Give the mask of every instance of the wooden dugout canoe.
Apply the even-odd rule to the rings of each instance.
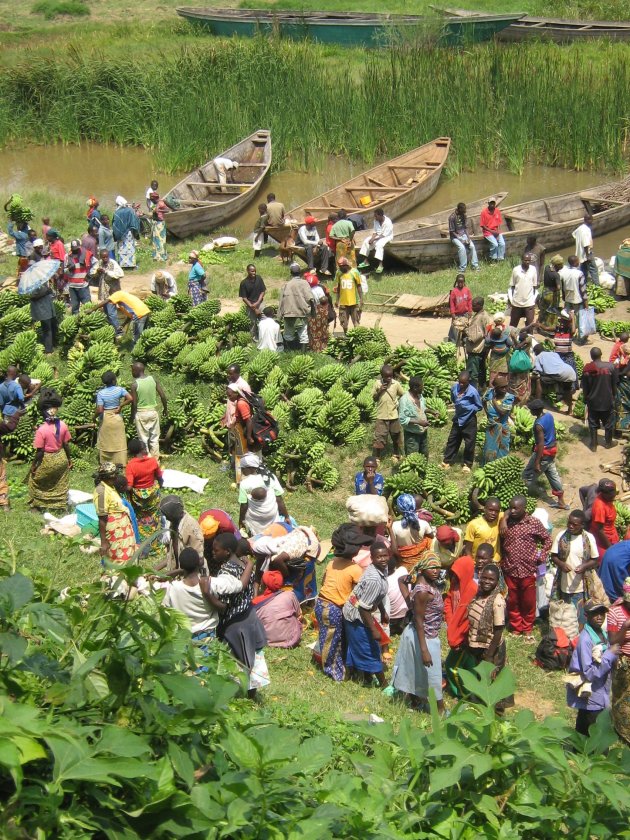
[[[514,21],[508,26],[497,32],[494,36],[499,40],[507,42],[517,42],[535,40],[545,40],[561,44],[565,43],[580,42],[597,38],[606,38],[612,40],[630,41],[630,21],[581,21],[569,19],[546,18],[527,16],[521,16],[519,20]],[[475,19],[479,13],[456,9],[444,9],[445,14],[449,15],[458,20]]]
[[[428,16],[383,14],[367,12],[335,12],[265,9],[230,9],[179,7],[175,11],[183,18],[217,36],[228,37],[234,36],[251,37],[262,35],[297,40],[310,39],[321,44],[340,44],[345,46],[376,48],[407,41],[430,39],[443,46],[458,46],[490,40],[498,32],[520,18],[522,13],[476,15],[472,17],[446,16],[440,12]]]
[[[367,225],[372,225],[375,210],[380,208],[391,218],[395,219],[431,196],[435,191],[449,152],[451,140],[447,137],[440,137],[433,141],[377,166],[322,194],[288,211],[287,217],[294,220],[298,226],[303,224],[304,218],[311,215],[316,218],[318,231],[323,236],[326,227],[328,214],[342,208],[349,214],[362,214]],[[275,239],[282,241],[290,233],[291,223],[276,227],[267,227],[267,232]]]
[[[172,197],[179,200],[181,207],[164,215],[168,232],[179,238],[207,232],[221,225],[242,211],[254,198],[271,165],[271,133],[267,130],[258,130],[240,142],[215,156],[228,158],[239,162],[239,167],[234,173],[234,184],[228,183],[222,192],[212,159],[190,173],[169,191],[165,198]]]
[[[502,208],[504,224],[502,230],[506,245],[506,256],[520,256],[525,249],[528,235],[535,235],[548,252],[575,245],[571,232],[583,222],[583,217],[587,212],[593,216],[592,230],[594,238],[630,223],[630,177],[621,182],[612,182],[587,190],[534,200]],[[454,248],[448,237],[448,229],[432,226],[420,226],[395,234],[394,238],[386,247],[386,254],[405,264],[425,273],[451,267],[456,264]],[[479,215],[472,219],[475,234],[473,238],[479,258],[487,254],[487,246],[479,226]]]

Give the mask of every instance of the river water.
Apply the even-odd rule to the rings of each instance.
[[[76,196],[83,205],[89,195],[97,195],[103,208],[113,209],[114,198],[120,193],[129,201],[144,201],[145,192],[152,178],[158,179],[162,195],[186,174],[168,175],[158,171],[151,153],[134,147],[118,147],[86,143],[79,146],[49,145],[0,150],[0,195],[3,203],[11,192],[40,189]],[[408,216],[426,215],[454,205],[460,201],[469,201],[500,191],[509,191],[503,204],[513,204],[532,199],[584,189],[614,179],[608,175],[590,172],[576,172],[553,167],[528,166],[520,176],[503,170],[481,168],[473,172],[465,172],[452,179],[443,178],[434,195],[420,206],[411,211]],[[257,206],[271,189],[288,209],[302,203],[359,173],[366,167],[362,164],[353,164],[341,157],[323,157],[317,167],[307,171],[281,171],[272,174],[263,185],[258,196],[241,215],[228,223],[228,229],[242,238],[250,233],[257,215]],[[615,253],[621,240],[630,235],[630,229],[626,228],[599,238],[596,243],[596,252],[605,259]]]

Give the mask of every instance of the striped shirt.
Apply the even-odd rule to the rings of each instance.
[[[610,607],[607,616],[607,627],[608,633],[614,632],[618,632],[626,621],[630,619],[630,605],[626,606],[621,598]],[[621,646],[621,653],[630,657],[630,631],[626,631],[623,644]]]
[[[112,385],[101,389],[97,393],[97,406],[102,407],[106,410],[118,408],[123,397],[130,396],[126,390],[120,386],[116,385]]]
[[[352,594],[343,607],[343,615],[346,620],[351,622],[361,619],[359,608],[372,611],[381,603],[388,591],[387,571],[381,571],[372,564],[365,571],[356,585]]]
[[[489,596],[483,598],[474,598],[468,609],[469,628],[468,637],[468,646],[475,648],[480,648],[484,649],[488,647],[491,640],[491,636],[484,638],[478,635],[480,619]],[[493,627],[505,626],[505,620],[506,602],[502,595],[498,594],[495,598],[493,606]]]

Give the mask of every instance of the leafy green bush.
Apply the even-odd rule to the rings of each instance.
[[[538,723],[528,710],[504,720],[496,718],[494,704],[513,691],[513,676],[506,670],[492,683],[489,664],[461,677],[479,702],[458,705],[449,719],[440,719],[433,701],[429,730],[404,721],[397,732],[388,724],[359,728],[323,719],[302,724],[304,714],[259,708],[240,698],[241,684],[235,664],[222,644],[212,644],[207,655],[195,648],[181,616],[162,607],[159,594],[127,600],[121,590],[143,570],[133,567],[120,569],[119,585],[107,593],[97,584],[58,597],[49,581],[29,577],[0,567],[0,837],[18,840],[32,838],[63,840],[91,837],[131,840],[185,837],[200,840],[219,838],[345,838],[367,840],[386,838],[490,838],[627,837],[629,750],[618,745],[605,714],[585,741],[557,718]]]
[[[32,6],[32,13],[41,15],[48,21],[60,16],[87,16],[91,13],[89,7],[81,0],[39,0]]]

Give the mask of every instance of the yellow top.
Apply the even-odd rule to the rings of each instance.
[[[482,515],[468,523],[464,536],[464,541],[472,543],[471,555],[474,559],[477,550],[480,545],[484,543],[488,543],[494,547],[494,562],[500,562],[500,548],[499,525],[502,515],[501,513],[496,523],[491,526]]]
[[[136,296],[127,292],[122,291],[118,291],[109,296],[109,301],[113,303],[128,316],[131,320],[138,319],[150,314],[150,310],[142,300]]]

